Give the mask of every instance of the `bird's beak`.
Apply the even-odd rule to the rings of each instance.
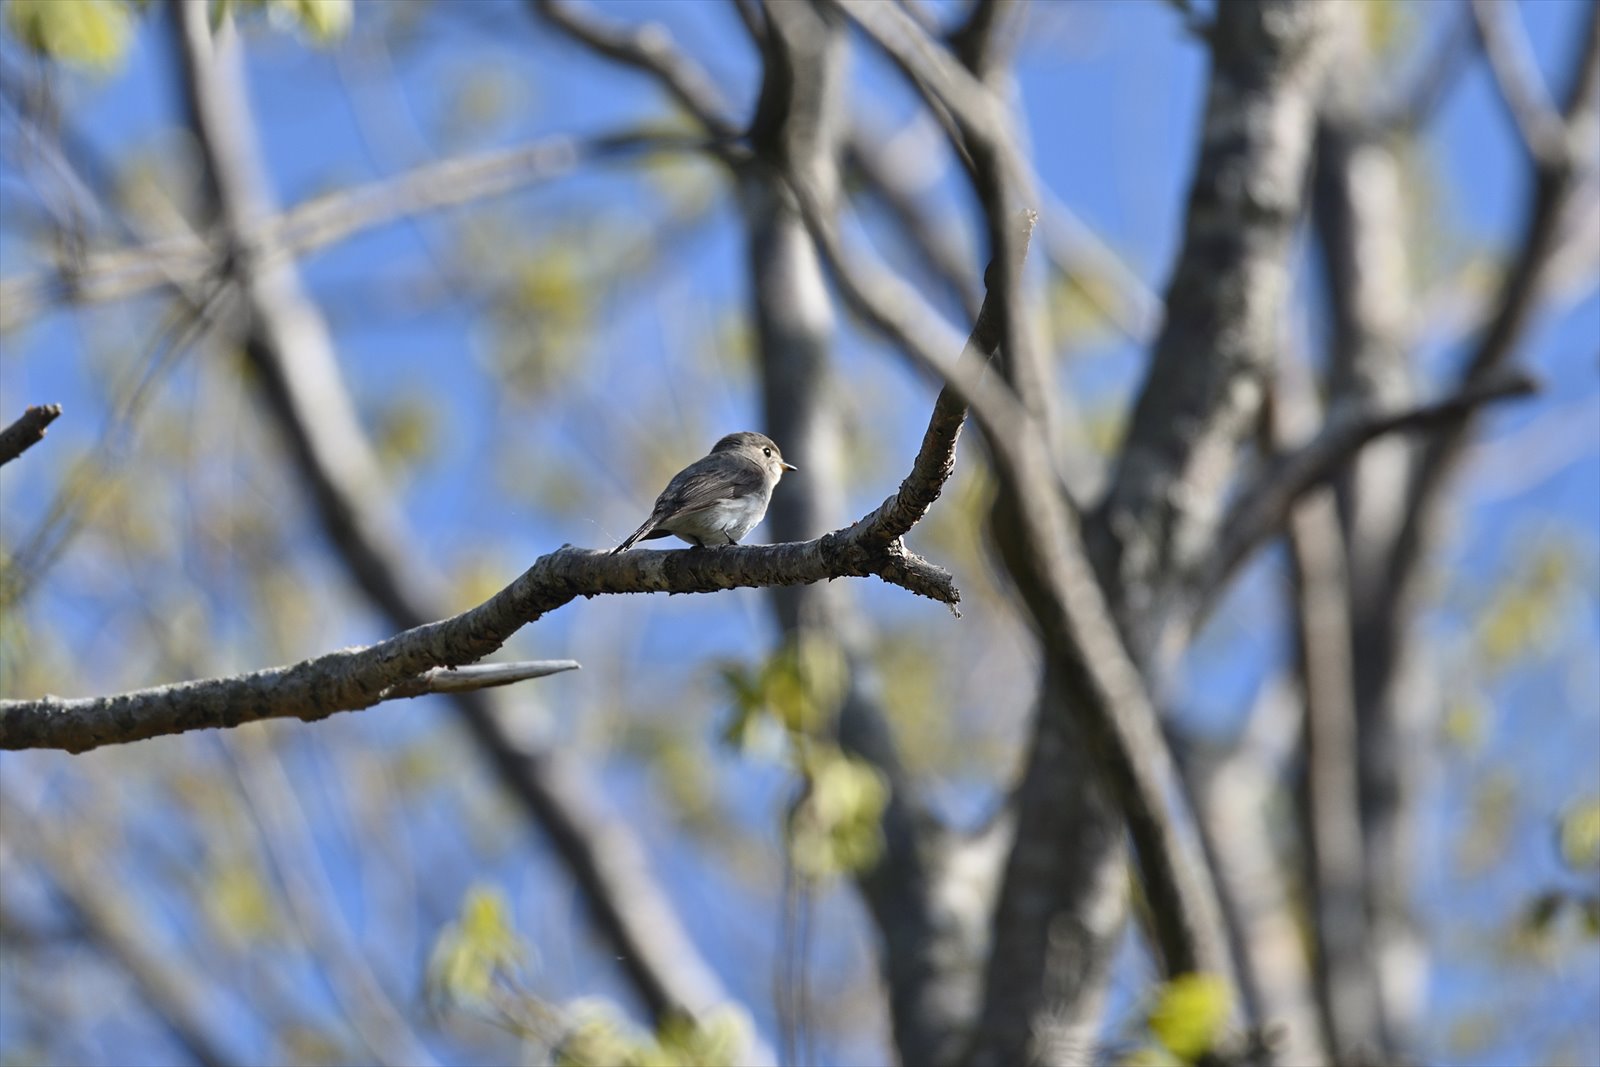
[[[792,472],[797,471],[799,468],[787,462],[780,461],[783,470]]]

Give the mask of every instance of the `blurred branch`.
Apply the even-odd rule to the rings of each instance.
[[[1127,850],[1119,803],[1138,791],[1097,770],[1097,728],[1084,722],[1076,705],[1082,684],[1062,656],[1046,655],[1023,774],[1011,798],[1010,813],[1015,824],[990,922],[990,946],[969,1055],[974,1063],[1068,1063],[1084,1058],[1100,1025],[1106,990],[1128,913]],[[1038,327],[1041,319],[1021,270],[1029,233],[1012,222],[1019,207],[1032,219],[1042,188],[1023,153],[1011,102],[1017,97],[1005,50],[1020,25],[1022,7],[1010,0],[981,0],[948,40],[953,54],[990,95],[1004,124],[994,129],[972,127],[958,118],[971,163],[972,184],[982,209],[992,260],[984,278],[997,298],[1002,370],[1032,417],[1032,430],[1054,450],[1057,388]],[[1018,510],[1032,508],[1035,494],[1057,492],[1070,504],[1069,490],[1055,478],[1024,486],[1002,472],[1002,486],[991,512],[990,531],[1016,587],[1049,589],[1052,565],[1036,539],[1019,535]],[[1095,246],[1092,235],[1064,206],[1054,201],[1056,224],[1046,223],[1043,246],[1069,279],[1078,275],[1066,266],[1084,246]],[[1204,919],[1191,929],[1163,928],[1162,950],[1168,961],[1206,956]],[[1053,614],[1052,594],[1023,593],[1037,617]],[[1170,888],[1154,877],[1152,894],[1168,902]],[[1155,835],[1142,835],[1147,874]],[[918,86],[930,84],[920,68],[911,68]],[[1078,518],[1071,506],[1063,509],[1069,528]],[[1175,904],[1206,908],[1192,896]]]
[[[1024,201],[1032,201],[1035,183],[1030,170],[1022,162],[1008,116],[993,92],[899,6],[867,0],[829,0],[846,13],[906,73],[937,114],[942,107],[959,129],[952,132],[952,145],[959,154],[976,146],[994,152],[1003,171],[1015,182]]]
[[[981,81],[986,83],[996,76],[1006,79],[1009,75],[1007,49],[1014,44],[1019,23],[1020,0],[976,0],[969,8],[965,19],[946,34],[944,40],[950,50],[965,68]]]
[[[244,342],[263,404],[281,432],[291,461],[331,547],[371,606],[398,629],[421,627],[444,612],[442,597],[424,562],[430,555],[415,543],[384,486],[385,482],[344,382],[325,321],[288,263],[270,264],[255,256],[235,256],[229,261],[250,301]],[[730,1000],[728,993],[683,926],[673,902],[654,875],[643,845],[630,826],[609,812],[581,767],[567,754],[512,731],[504,720],[507,707],[482,691],[447,694],[461,722],[528,823],[541,829],[578,888],[600,937],[656,1027],[686,1018],[702,1021]],[[203,3],[184,5],[179,43],[191,116],[223,223],[235,234],[247,233],[252,217],[271,211],[265,167],[255,158],[258,139],[245,91],[241,57],[234,41],[210,39]],[[750,1062],[769,1062],[772,1056],[757,1036],[748,1033],[736,1053]],[[423,667],[454,665],[427,661]]]
[[[10,462],[44,438],[50,423],[60,416],[62,409],[59,404],[28,406],[22,416],[0,431],[0,465]]]
[[[1210,36],[1212,64],[1196,168],[1189,188],[1183,239],[1165,295],[1166,314],[1102,502],[1085,528],[1101,583],[1116,599],[1113,607],[1135,657],[1147,670],[1160,671],[1172,652],[1168,622],[1183,604],[1185,576],[1202,561],[1217,535],[1217,522],[1245,432],[1256,420],[1265,381],[1280,348],[1280,310],[1288,294],[1293,235],[1304,204],[1314,130],[1315,101],[1322,85],[1336,4],[1300,4],[1277,0],[1219,4]]]
[[[1207,39],[1211,31],[1211,23],[1198,7],[1194,0],[1163,0],[1179,16],[1184,30],[1196,38],[1203,40]]]
[[[1294,1067],[1333,1063],[1322,1037],[1306,950],[1303,915],[1290,868],[1274,846],[1274,817],[1280,808],[1282,781],[1296,755],[1302,727],[1296,704],[1281,678],[1263,684],[1240,740],[1220,752],[1199,738],[1174,738],[1173,748],[1180,758],[1186,790],[1192,801],[1208,861],[1216,873],[1233,945],[1246,1024],[1260,1033],[1272,1036],[1262,1062]]]
[[[885,335],[918,365],[944,376],[951,400],[965,398],[980,422],[1006,491],[1014,496],[1024,547],[1037,561],[1041,595],[1029,601],[1049,655],[1060,663],[1068,698],[1059,708],[1081,719],[1131,831],[1147,891],[1158,919],[1158,937],[1170,974],[1198,971],[1227,974],[1226,950],[1210,871],[1194,861],[1179,828],[1185,821],[1174,800],[1176,777],[1144,685],[1119,638],[1089,565],[1068,503],[1039,428],[1008,387],[985,379],[978,361],[945,361],[928,343],[938,332],[934,314],[892,273],[871,269],[866,257],[845,255],[835,222],[819,208],[818,193],[796,180],[793,186],[807,226],[846,301],[871,326]],[[931,424],[923,454],[936,432]]]
[[[1425,593],[1426,557],[1438,534],[1448,498],[1447,489],[1478,423],[1478,410],[1443,424],[1421,444],[1420,455],[1406,465],[1411,475],[1381,541],[1371,549],[1375,557],[1355,600],[1352,624],[1356,700],[1360,722],[1362,817],[1367,876],[1365,907],[1379,959],[1384,1012],[1381,1057],[1403,1055],[1422,1013],[1423,984],[1418,973],[1422,932],[1413,914],[1418,762],[1425,755],[1432,701],[1417,689],[1428,684],[1429,673],[1417,669],[1422,648],[1416,623]],[[1513,254],[1489,306],[1493,309],[1480,333],[1469,345],[1454,388],[1464,391],[1483,386],[1505,375],[1536,315],[1544,306],[1566,236],[1570,204],[1594,172],[1600,81],[1600,3],[1566,9],[1582,29],[1571,35],[1578,50],[1561,105],[1563,151],[1533,158],[1532,188]]]
[[[775,539],[808,537],[843,510],[845,460],[832,355],[836,324],[833,302],[818,256],[782,172],[790,168],[820,188],[830,214],[841,194],[840,155],[845,141],[867,149],[869,169],[888,153],[844,125],[848,37],[843,18],[825,6],[768,3],[761,93],[749,139],[758,163],[738,176],[748,233],[751,308],[759,339],[762,408],[769,432],[802,460],[807,475],[777,495],[767,516]],[[876,767],[890,786],[882,817],[883,851],[878,861],[855,878],[879,937],[896,1056],[905,1063],[952,1063],[959,1057],[967,1018],[958,1006],[968,1001],[988,913],[983,895],[947,893],[949,865],[965,842],[947,832],[902,761],[870,656],[870,637],[846,585],[774,590],[769,599],[785,640],[834,647],[848,671],[832,729],[842,749]],[[936,405],[932,426],[937,426],[905,491],[913,510],[888,519],[886,534],[904,536],[948,476],[956,446],[944,406]],[[897,197],[907,173],[879,167],[880,193],[894,207],[916,210],[914,194]],[[999,339],[982,316],[972,343],[988,357]],[[798,938],[798,965],[799,1003],[792,1012],[804,1026],[804,938]]]
[[[729,0],[746,31],[759,49],[767,41],[768,23],[765,14],[759,0]]]
[[[278,881],[292,919],[308,954],[322,962],[323,976],[334,1001],[358,1039],[377,1063],[390,1067],[434,1067],[436,1062],[374,973],[371,963],[356,943],[339,901],[340,897],[318,851],[312,827],[296,789],[267,735],[227,735],[222,743]]]
[[[1478,37],[1482,44],[1495,85],[1516,126],[1524,146],[1534,160],[1542,166],[1556,165],[1569,152],[1566,126],[1543,81],[1526,30],[1514,5],[1503,0],[1471,0],[1471,10]]]
[[[4,857],[7,870],[18,855],[35,863],[68,911],[74,930],[120,969],[178,1047],[202,1067],[228,1067],[245,1061],[232,1054],[213,1032],[218,1026],[218,1005],[211,1001],[209,985],[170,952],[152,942],[150,918],[136,912],[132,895],[106,876],[105,869],[91,863],[69,833],[56,833],[14,804],[9,804],[4,836],[17,848],[17,855]]]
[[[1552,258],[1559,249],[1564,210],[1585,169],[1593,170],[1595,142],[1593,128],[1600,103],[1600,3],[1588,4],[1578,57],[1561,113],[1567,145],[1587,144],[1590,157],[1584,160],[1576,151],[1563,152],[1557,160],[1537,159],[1534,191],[1519,248],[1494,303],[1495,310],[1472,349],[1459,377],[1462,390],[1480,387],[1505,369],[1537,308]],[[1397,621],[1443,497],[1444,488],[1467,442],[1474,421],[1469,417],[1452,423],[1430,441],[1421,459],[1402,527],[1389,555],[1383,588],[1388,591],[1379,613]]]
[[[778,172],[786,166],[812,176],[832,202],[840,195],[839,151],[843,133],[847,39],[836,13],[808,4],[765,4],[765,32],[756,38],[761,56],[761,85],[748,137],[756,163],[737,175],[749,282],[749,317],[755,329],[763,428],[801,460],[807,474],[775,497],[766,517],[772,539],[783,541],[810,537],[844,511],[842,435],[834,393],[833,345],[836,322],[831,298],[814,249]],[[881,821],[885,846],[875,869],[856,878],[882,936],[884,972],[893,976],[902,969],[903,946],[894,939],[896,924],[884,921],[884,899],[870,889],[887,888],[891,908],[921,910],[915,867],[906,869],[902,858],[919,855],[922,803],[903,768],[873,684],[864,631],[846,584],[772,589],[766,599],[778,628],[777,647],[828,649],[840,662],[841,701],[814,730],[832,732],[843,749],[871,762],[890,785]],[[810,877],[797,869],[792,834],[784,834],[784,931],[774,978],[782,1063],[810,1062],[802,1052],[811,1026],[808,928],[813,908]],[[891,1010],[897,1048],[917,1047],[898,1008],[902,983],[892,981]]]
[[[1328,1047],[1339,1064],[1379,1057],[1382,1011],[1377,966],[1365,906],[1366,868],[1360,810],[1360,775],[1357,704],[1353,672],[1351,582],[1336,494],[1324,486],[1290,504],[1285,519],[1291,579],[1289,591],[1295,667],[1304,716],[1304,761],[1301,817],[1307,846],[1301,866],[1312,911],[1318,995]],[[1300,438],[1315,424],[1317,414],[1310,372],[1297,362],[1283,368],[1272,403],[1265,408],[1268,440],[1279,442]]]
[[[1377,129],[1399,135],[1416,135],[1438,111],[1469,66],[1468,61],[1475,52],[1473,18],[1470,12],[1463,12],[1453,19],[1424,61],[1413,82],[1403,89],[1377,120]]]
[[[1299,862],[1309,914],[1334,924],[1340,936],[1315,935],[1311,941],[1316,996],[1326,1045],[1337,1062],[1402,1059],[1422,970],[1414,941],[1392,926],[1381,942],[1367,902],[1407,899],[1411,864],[1383,856],[1396,850],[1366,839],[1363,792],[1415,795],[1409,784],[1420,777],[1413,761],[1392,761],[1386,754],[1410,749],[1396,730],[1365,714],[1358,694],[1365,661],[1359,619],[1403,511],[1421,441],[1394,434],[1352,453],[1331,480],[1335,515],[1330,521],[1326,493],[1314,489],[1287,513],[1291,606],[1306,739],[1296,815],[1307,845]],[[1423,115],[1410,127],[1374,125],[1373,83],[1381,66],[1362,10],[1346,6],[1342,9],[1336,66],[1342,73],[1322,102],[1312,186],[1312,213],[1328,307],[1324,401],[1317,403],[1306,356],[1284,361],[1277,380],[1277,408],[1263,413],[1264,449],[1270,456],[1313,439],[1334,414],[1404,411],[1419,404],[1416,367],[1404,328],[1413,302],[1400,138],[1417,135]],[[1462,10],[1442,51],[1476,53],[1469,12]]]
[[[1080,293],[1108,322],[1131,341],[1142,346],[1153,341],[1165,311],[1162,296],[1151,289],[1127,261],[1077,213],[1040,182],[1044,252],[1054,266],[1075,285]]]
[[[716,140],[640,129],[580,139],[562,135],[539,139],[522,145],[435,161],[393,177],[318,196],[280,214],[265,216],[234,237],[246,248],[266,250],[274,257],[294,258],[375,228],[413,216],[497,196],[564,175],[583,163],[654,152],[726,151]],[[10,330],[33,319],[55,302],[94,303],[130,297],[177,281],[194,282],[219,267],[226,254],[215,236],[188,233],[136,246],[86,254],[49,270],[0,279],[0,329]]]
[[[1564,151],[1554,158],[1537,158],[1537,178],[1533,202],[1520,251],[1504,282],[1494,319],[1489,323],[1465,368],[1462,384],[1472,384],[1495,372],[1508,357],[1524,328],[1543,286],[1547,263],[1560,248],[1563,210],[1569,196],[1595,171],[1598,142],[1594,129],[1600,104],[1600,4],[1590,4],[1580,39],[1580,51],[1561,115]]]
[[[113,407],[90,451],[71,467],[34,532],[11,556],[10,565],[0,577],[0,608],[11,608],[25,600],[83,527],[102,495],[95,491],[100,478],[114,476],[154,391],[194,344],[214,325],[222,307],[233,296],[225,280],[213,282],[202,280],[194,286],[187,303],[172,309],[122,379],[111,387]],[[200,292],[202,284],[210,284],[207,292]]]
[[[1203,567],[1199,603],[1209,605],[1256,549],[1282,530],[1292,508],[1302,496],[1337,475],[1365,445],[1385,435],[1410,432],[1427,432],[1458,424],[1482,407],[1503,400],[1528,397],[1538,390],[1533,378],[1516,374],[1498,382],[1468,388],[1445,399],[1395,412],[1352,410],[1332,413],[1312,440],[1273,462],[1267,471],[1239,495],[1223,520],[1212,560]]]
[[[969,314],[975,315],[982,298],[971,272],[971,259],[956,227],[952,227],[947,217],[925,205],[919,195],[928,184],[929,164],[925,154],[912,157],[894,142],[904,134],[864,127],[858,122],[850,130],[843,161],[848,177],[859,178],[866,191],[881,201],[915,251],[920,262]]]
[[[651,75],[687,112],[716,137],[731,138],[742,132],[722,95],[708,74],[676,46],[666,28],[658,23],[629,26],[592,15],[581,5],[563,0],[529,0],[533,9],[544,21],[598,53],[621,64]]]

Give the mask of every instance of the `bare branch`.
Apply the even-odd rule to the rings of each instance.
[[[764,79],[749,141],[761,164],[742,173],[740,187],[748,227],[753,312],[760,339],[763,409],[772,435],[805,454],[806,478],[776,498],[768,517],[774,536],[807,537],[842,507],[842,436],[832,400],[835,385],[830,358],[836,319],[823,270],[785,174],[792,173],[817,190],[824,211],[831,214],[837,205],[844,102],[847,36],[844,18],[826,6],[769,4]],[[901,759],[878,692],[865,631],[852,605],[849,586],[776,590],[770,600],[785,636],[835,645],[849,669],[833,727],[840,747],[877,767],[891,786],[882,820],[884,847],[879,862],[857,876],[858,887],[880,935],[895,1048],[904,1063],[954,1063],[965,1040],[965,1017],[953,1006],[969,1002],[988,917],[984,897],[943,893],[946,866],[963,843],[947,832]],[[901,537],[921,518],[948,476],[966,406],[945,391],[937,402],[913,471],[897,497],[901,505],[883,515],[886,533]],[[999,344],[992,311],[982,312],[969,344],[987,360]],[[857,132],[858,152],[875,160],[887,153]],[[892,177],[922,179],[918,170]]]
[[[1502,0],[1472,0],[1471,7],[1474,23],[1498,91],[1517,128],[1524,146],[1532,158],[1542,166],[1558,165],[1569,152],[1565,123],[1543,82],[1526,29],[1513,5]]]
[[[108,696],[71,699],[48,696],[33,700],[0,700],[0,749],[47,748],[74,752],[199,729],[230,727],[271,718],[295,718],[313,722],[339,711],[357,710],[393,699],[503,685],[519,680],[578,668],[571,660],[484,666],[478,674],[444,668],[397,674],[389,657],[398,638],[374,646],[344,650],[291,665],[231,676],[175,683]],[[522,674],[518,669],[539,668]],[[347,688],[353,679],[358,689]]]
[[[322,195],[253,223],[238,237],[245,247],[267,249],[276,257],[297,257],[373,229],[426,212],[464,205],[561,177],[583,163],[658,152],[705,151],[716,154],[730,149],[716,140],[647,130],[627,130],[581,139],[558,135],[507,148],[435,161],[392,177]],[[33,319],[57,301],[85,304],[123,299],[176,282],[195,283],[218,267],[225,253],[211,236],[186,234],[108,251],[91,252],[55,268],[0,280],[0,329],[11,329]]]
[[[326,536],[352,579],[373,607],[397,629],[414,629],[444,613],[433,580],[383,488],[384,480],[343,380],[326,323],[287,261],[270,262],[270,248],[228,258],[228,266],[246,297],[249,315],[242,339],[265,407],[282,432],[290,456]],[[729,994],[681,924],[671,900],[655,878],[638,836],[599,801],[587,777],[569,755],[509,731],[499,704],[483,692],[455,692],[447,696],[478,749],[531,824],[542,830],[577,884],[597,930],[654,1022],[697,1019],[729,1002]],[[253,219],[271,211],[265,170],[254,158],[257,137],[245,90],[239,52],[208,40],[203,4],[184,4],[180,44],[193,123],[227,234],[227,247],[242,248]],[[755,1063],[771,1062],[771,1054],[754,1035],[742,1042],[740,1055]]]
[[[1086,530],[1103,586],[1119,592],[1115,610],[1136,658],[1148,669],[1166,659],[1166,620],[1181,603],[1181,579],[1207,553],[1242,439],[1255,422],[1266,378],[1278,352],[1281,310],[1288,295],[1292,238],[1302,210],[1314,131],[1315,95],[1321,90],[1335,5],[1243,0],[1217,6],[1211,37],[1212,66],[1199,154],[1188,197],[1183,243],[1166,291],[1166,316],[1103,501]]]
[[[1303,495],[1337,475],[1364,446],[1388,433],[1424,432],[1459,423],[1485,405],[1508,399],[1526,397],[1536,392],[1536,384],[1529,376],[1517,375],[1488,385],[1469,388],[1445,399],[1395,412],[1379,412],[1356,408],[1332,413],[1314,439],[1278,460],[1241,494],[1222,523],[1213,560],[1206,566],[1199,602],[1209,605],[1253,552],[1282,528],[1292,507]]]
[[[907,550],[887,533],[888,516],[902,513],[898,494],[860,522],[806,543],[612,554],[566,547],[540,558],[525,574],[481,605],[453,617],[412,629],[372,646],[342,650],[291,665],[231,677],[181,683],[107,697],[0,702],[0,749],[51,748],[76,752],[202,728],[229,727],[266,718],[295,717],[311,722],[339,711],[358,710],[425,685],[430,692],[451,689],[419,678],[424,672],[471,663],[493,652],[521,627],[581,596],[646,592],[702,593],[734,588],[807,584],[842,577],[871,575],[954,607],[960,597],[948,574]]]
[[[902,131],[889,131],[857,124],[851,129],[844,156],[844,166],[851,177],[858,178],[867,192],[883,204],[915,251],[919,262],[967,312],[975,315],[982,298],[972,271],[972,259],[960,236],[944,214],[928,207],[918,195],[929,185],[930,163],[926,149],[913,155],[897,143],[907,135]]]
[[[764,10],[758,0],[730,0],[742,25],[758,48],[763,47],[767,39],[768,25]]]
[[[864,267],[865,258],[845,256],[835,223],[819,209],[817,193],[796,182],[795,192],[808,228],[845,299],[869,325],[885,334],[918,365],[943,376],[953,396],[966,398],[981,425],[1000,472],[1003,490],[1021,505],[1014,509],[1026,551],[1037,560],[1038,586],[1028,600],[1050,656],[1060,663],[1064,690],[1070,695],[1057,713],[1079,715],[1131,831],[1169,972],[1229,971],[1214,887],[1204,866],[1193,859],[1179,827],[1186,821],[1176,804],[1176,776],[1143,682],[1120,640],[1086,556],[1076,523],[1038,426],[1009,389],[984,378],[976,361],[942,359],[928,343],[936,319],[898,277]],[[878,511],[898,507],[899,495]]]
[[[863,0],[832,0],[842,9],[897,63],[913,74],[925,89],[946,107],[968,136],[974,131],[996,138],[998,149],[1006,154],[1008,164],[1015,159],[1016,151],[1002,107],[985,85],[971,73],[900,7]]]
[[[631,27],[596,17],[577,4],[562,0],[529,0],[534,10],[548,23],[605,57],[650,75],[707,130],[720,137],[733,137],[741,131],[719,89],[703,69],[678,48],[665,27],[655,22]]]
[[[372,1060],[383,1067],[437,1067],[438,1063],[383,985],[354,935],[341,907],[330,905],[338,893],[313,839],[315,835],[300,796],[277,755],[270,736],[256,735],[229,735],[222,745],[281,890],[286,910],[306,951],[320,962],[331,998]]]
[[[1553,258],[1559,249],[1565,206],[1581,175],[1577,154],[1569,152],[1550,165],[1540,160],[1532,201],[1518,252],[1502,283],[1493,314],[1485,326],[1463,368],[1460,381],[1465,389],[1490,380],[1509,363],[1544,291]],[[1403,525],[1390,554],[1383,587],[1388,590],[1386,614],[1406,596],[1450,474],[1464,448],[1473,422],[1470,418],[1456,422],[1430,441],[1420,463]],[[1574,145],[1586,137],[1593,150],[1592,132],[1600,89],[1600,3],[1589,5],[1579,56],[1562,112],[1566,135]]]
[[[1413,80],[1401,90],[1377,120],[1377,127],[1384,132],[1397,135],[1415,134],[1421,130],[1437,112],[1469,66],[1468,60],[1475,52],[1472,14],[1465,13],[1455,17],[1423,62]]]
[[[1301,905],[1293,889],[1293,874],[1274,846],[1273,819],[1281,802],[1280,788],[1301,730],[1300,714],[1286,684],[1276,678],[1263,685],[1242,736],[1225,753],[1214,752],[1202,740],[1174,738],[1173,749],[1181,758],[1186,788],[1192,800],[1208,861],[1215,871],[1233,942],[1246,1023],[1260,1032],[1277,1035],[1259,1062],[1287,1067],[1334,1062],[1327,1053],[1313,995]]]
[[[1193,0],[1164,0],[1167,6],[1171,7],[1179,17],[1183,28],[1186,32],[1199,39],[1204,40],[1208,38],[1211,31],[1211,25],[1208,19],[1199,9]]]
[[[43,439],[50,423],[60,416],[62,409],[58,403],[28,407],[22,416],[0,431],[0,465],[10,462]]]
[[[1386,761],[1369,756],[1398,748],[1371,719],[1362,723],[1358,698],[1364,659],[1352,651],[1358,617],[1403,510],[1419,442],[1393,434],[1352,454],[1333,480],[1337,515],[1329,525],[1327,494],[1317,489],[1289,509],[1286,527],[1298,669],[1303,694],[1306,753],[1297,812],[1307,845],[1300,863],[1309,913],[1333,921],[1341,934],[1313,940],[1314,988],[1326,1043],[1340,1062],[1361,1056],[1381,1060],[1399,1059],[1414,958],[1400,942],[1376,943],[1376,911],[1405,896],[1405,869],[1387,862],[1370,862],[1363,831],[1363,788],[1369,797],[1383,794],[1372,773]],[[1373,124],[1374,56],[1360,9],[1346,7],[1339,25],[1337,66],[1342,73],[1322,104],[1312,188],[1312,216],[1323,261],[1329,316],[1325,404],[1316,404],[1307,358],[1283,360],[1273,407],[1264,413],[1268,449],[1276,455],[1315,436],[1319,412],[1402,412],[1418,405],[1418,389],[1404,337],[1411,301],[1401,173],[1394,139],[1407,129]],[[1476,52],[1468,12],[1456,18],[1455,51]]]
[[[120,968],[178,1047],[202,1067],[226,1067],[247,1062],[227,1041],[212,990],[198,969],[175,957],[171,949],[156,942],[150,933],[154,920],[138,908],[137,897],[105,877],[105,870],[66,835],[50,833],[30,814],[23,814],[14,797],[7,797],[6,843],[20,846],[0,852],[0,860],[9,871],[18,857],[37,864],[84,938]]]
[[[1363,893],[1366,877],[1360,810],[1360,766],[1352,644],[1352,598],[1348,564],[1336,497],[1332,489],[1320,488],[1291,504],[1285,520],[1290,564],[1295,664],[1304,714],[1305,757],[1302,819],[1308,845],[1302,865],[1315,922],[1317,992],[1329,1042],[1338,1062],[1371,1057],[1383,1017],[1376,966]],[[1281,372],[1273,404],[1266,409],[1269,439],[1278,441],[1303,436],[1314,423],[1318,412],[1309,375],[1302,364],[1291,364]]]

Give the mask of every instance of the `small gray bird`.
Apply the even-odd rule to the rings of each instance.
[[[622,553],[640,540],[674,535],[697,547],[735,544],[764,517],[773,490],[784,472],[798,469],[784,461],[776,444],[762,433],[737,431],[722,438],[705,457],[689,465],[673,477],[657,499],[649,518],[611,553]]]

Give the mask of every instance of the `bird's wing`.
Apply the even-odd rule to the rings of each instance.
[[[754,461],[724,453],[706,457],[690,465],[673,478],[657,500],[651,516],[658,523],[706,509],[729,499],[762,492],[766,485],[765,473]]]

